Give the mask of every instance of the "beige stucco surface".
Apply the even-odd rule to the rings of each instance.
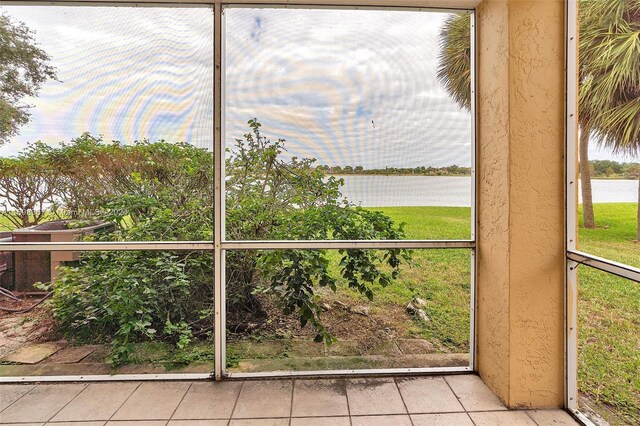
[[[564,400],[564,164],[564,2],[560,0],[485,0],[478,8],[478,156],[480,173],[478,199],[479,222],[478,233],[478,370],[483,378],[509,407],[561,407]]]

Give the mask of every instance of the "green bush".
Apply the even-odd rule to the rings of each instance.
[[[131,342],[162,340],[183,347],[193,340],[209,336],[212,328],[213,276],[211,252],[160,252],[136,251],[132,252],[85,252],[77,266],[63,268],[53,284],[52,308],[61,330],[70,338],[86,341],[113,341],[115,361],[125,361],[132,348]],[[342,180],[327,176],[313,166],[314,159],[287,158],[283,140],[272,141],[261,135],[259,122],[249,120],[250,131],[228,153],[226,163],[226,237],[231,240],[316,239],[401,239],[404,232],[382,213],[363,209],[341,200]],[[116,231],[93,237],[105,241],[211,240],[213,227],[213,158],[210,152],[185,144],[140,142],[133,146],[103,145],[97,139],[86,159],[107,183],[91,201],[98,213],[96,218],[116,223]],[[316,332],[316,341],[333,342],[333,337],[323,325],[316,291],[317,287],[329,287],[336,292],[338,279],[372,299],[374,285],[385,286],[397,276],[400,263],[410,255],[404,250],[339,250],[341,256],[339,272],[331,273],[326,252],[321,250],[229,251],[226,260],[228,314],[260,315],[259,293],[274,295],[284,313],[298,315],[303,326],[310,324]]]

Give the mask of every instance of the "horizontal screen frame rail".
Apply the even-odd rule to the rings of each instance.
[[[225,241],[220,244],[221,250],[267,250],[290,249],[475,249],[476,243],[472,240],[320,240],[316,241],[310,240],[288,241],[274,240],[272,241]],[[141,250],[164,251],[191,251],[195,250],[208,251],[215,251],[215,243],[211,241],[193,241],[151,242],[137,241],[135,242],[20,242],[0,243],[0,252],[29,252],[42,251],[46,252],[59,251],[134,251]]]
[[[393,376],[412,375],[473,374],[473,368],[466,366],[460,367],[435,367],[413,368],[365,369],[337,370],[259,372],[234,373],[230,372],[224,375],[224,380],[243,380],[277,378],[283,379],[288,378],[307,378]],[[209,373],[179,373],[137,374],[91,375],[93,374],[79,375],[26,376],[6,376],[0,377],[0,384],[31,383],[46,382],[50,383],[73,382],[154,381],[213,380],[214,372]]]
[[[640,269],[635,267],[586,253],[575,250],[569,250],[567,253],[567,258],[579,265],[583,265],[609,273],[635,282],[640,284]]]
[[[451,367],[421,367],[366,369],[315,370],[303,371],[299,370],[293,371],[276,371],[254,372],[225,372],[224,378],[230,380],[243,380],[275,378],[281,379],[286,378],[303,378],[308,379],[328,377],[344,377],[348,378],[374,376],[372,377],[389,376],[416,375],[464,374],[473,374],[474,372],[471,366],[453,366]]]

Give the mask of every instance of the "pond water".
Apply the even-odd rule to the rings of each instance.
[[[472,190],[471,177],[465,176],[394,176],[372,175],[347,175],[341,177],[346,181],[342,190],[343,196],[353,203],[365,206],[452,206],[467,207],[471,205],[471,194]],[[593,203],[637,202],[638,192],[638,180],[612,180],[592,179]]]
[[[343,196],[353,203],[367,207],[416,206],[440,206],[469,207],[471,203],[471,178],[467,176],[394,176],[372,175],[346,175],[341,177],[346,182],[342,190]],[[638,202],[638,180],[610,180],[592,179],[593,203],[600,203]],[[0,196],[0,208],[4,208],[3,203],[4,199]]]

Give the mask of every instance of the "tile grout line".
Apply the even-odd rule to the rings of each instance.
[[[476,424],[473,418],[471,417],[469,412],[465,412],[467,416],[473,425],[476,426]]]
[[[399,394],[401,398],[402,403],[405,408],[406,413],[409,417],[410,422],[412,426],[414,426],[413,420],[410,414],[406,403],[404,400],[404,398],[397,382],[397,378],[395,377],[394,376],[393,381]]]
[[[453,389],[448,380],[446,376],[441,376],[444,380],[447,385],[456,398],[463,409],[465,413],[473,425],[476,426],[476,424],[469,412],[466,408],[457,394]]]
[[[31,388],[26,392],[10,404],[2,410],[1,409],[0,413],[5,411],[15,404],[24,397],[34,390],[38,385],[31,385]]]
[[[292,385],[290,409],[288,425],[291,426],[292,418],[293,405],[295,388],[296,379],[292,379]]]
[[[184,400],[184,399],[189,391],[193,385],[193,382],[190,382],[185,392],[182,396],[179,402],[174,409],[171,414],[166,424],[168,424],[169,421],[172,420],[177,410]]]
[[[231,412],[228,420],[227,425],[230,425],[231,419],[232,419],[238,402],[245,383],[245,381],[242,381],[239,389]]]
[[[441,376],[444,380],[447,385],[458,401],[460,405],[467,414],[468,412],[468,411],[461,399],[453,389],[448,380],[446,376]]]
[[[539,426],[538,422],[532,417],[529,411],[531,410],[521,410],[524,411],[527,415],[535,424]]]
[[[348,395],[348,389],[347,391],[348,385],[348,379],[341,379],[344,381],[345,391],[345,395],[347,403],[348,417],[349,421],[349,425],[352,426],[352,422],[350,409],[350,405]]]
[[[119,411],[130,398],[139,388],[142,384],[142,382],[139,382],[138,384],[133,390],[124,400],[114,411],[111,415],[107,421],[107,423],[112,420],[113,416]]]
[[[83,388],[77,393],[58,410],[52,415],[44,422],[45,424],[49,422],[59,413],[66,407],[74,400],[92,384],[85,384]],[[62,385],[57,385],[60,386],[65,386],[64,384]]]

